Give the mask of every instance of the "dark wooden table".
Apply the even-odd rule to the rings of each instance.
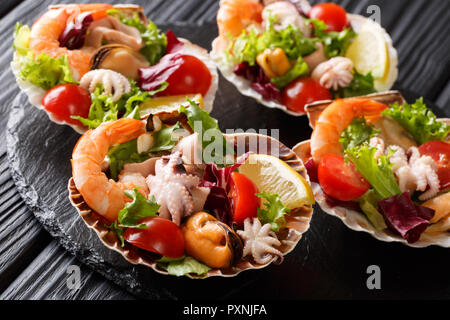
[[[6,152],[5,131],[10,106],[13,99],[19,92],[9,66],[12,56],[12,35],[16,21],[31,24],[44,10],[47,5],[56,1],[14,0],[3,0],[0,7],[0,71],[0,258],[0,299],[134,299],[134,297],[79,262],[62,248],[47,232],[34,217],[17,192],[10,173]],[[367,9],[369,5],[378,5],[381,9],[382,24],[392,36],[400,57],[399,64],[400,73],[398,81],[401,87],[420,94],[437,105],[448,116],[447,106],[450,102],[450,84],[449,77],[450,57],[448,53],[450,49],[450,1],[444,0],[343,0],[338,2],[348,10],[368,16]],[[329,287],[318,290],[314,298],[427,298],[450,298],[450,287],[438,285],[439,277],[449,277],[445,274],[439,275],[425,274],[431,281],[420,281],[420,290],[409,292],[402,291],[401,284],[392,284],[378,294],[367,295],[361,288],[362,284],[344,292],[340,288],[340,283],[349,277],[348,271],[341,267],[337,277],[330,279]],[[214,22],[219,1],[211,0],[173,0],[123,1],[119,3],[133,2],[144,5],[146,14],[158,24],[179,21],[194,23],[200,26],[204,22]],[[313,260],[312,268],[318,264],[320,271],[327,271],[325,255],[339,263],[339,252],[332,252],[334,245],[323,243],[326,250],[311,252],[309,260]],[[79,290],[69,290],[66,285],[67,269],[71,265],[80,265],[83,284]],[[343,254],[341,259],[347,259],[346,264],[355,266],[354,270],[370,263],[370,259],[360,259],[349,254]],[[342,238],[356,239],[369,236],[356,233],[342,226]],[[327,231],[313,224],[310,232],[324,236],[324,241],[333,241],[326,236]],[[448,250],[438,250],[435,259],[442,259],[439,255],[448,254]],[[394,283],[397,279],[395,272],[389,279]],[[419,266],[426,265],[426,261],[416,261]],[[363,282],[364,275],[354,275]],[[230,297],[239,297],[239,292],[235,292]],[[308,246],[306,235],[302,245]],[[275,298],[268,293],[266,298]]]

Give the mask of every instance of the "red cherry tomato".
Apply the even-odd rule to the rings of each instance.
[[[167,219],[156,217],[141,219],[140,223],[146,224],[147,228],[143,229],[127,228],[123,235],[125,240],[135,246],[145,250],[163,255],[167,257],[174,258],[181,257],[184,253],[184,238],[181,229],[173,222]]]
[[[81,125],[79,121],[70,117],[74,115],[80,116],[84,118],[88,117],[91,104],[91,100],[89,92],[80,86],[73,84],[64,84],[53,87],[46,93],[42,100],[42,104],[47,111],[52,114],[54,119],[62,122],[63,121],[70,124]]]
[[[198,94],[199,93],[205,96],[211,84],[212,77],[210,71],[202,61],[193,56],[187,55],[183,55],[182,58],[183,62],[180,66],[174,73],[170,75],[167,81],[170,85],[160,94],[165,95]]]
[[[305,105],[316,101],[323,100],[327,100],[332,99],[331,92],[327,89],[321,86],[319,82],[311,78],[307,77],[303,77],[293,81],[288,86],[283,89],[282,94],[281,100],[282,104],[286,106],[290,110],[297,112],[304,112]]]
[[[260,206],[260,198],[255,195],[258,191],[256,186],[248,177],[243,174],[236,172],[232,172],[231,177],[231,185],[229,195],[230,199],[231,198],[233,210],[233,222],[239,225],[243,225],[245,219],[255,217],[257,216],[257,210]]]
[[[362,196],[370,187],[369,182],[363,178],[361,174],[357,171],[352,163],[346,163],[344,158],[342,156],[331,154],[327,154],[321,160],[318,169],[318,178],[321,186],[325,193],[336,199],[343,201],[349,201],[354,200]]]
[[[348,25],[347,14],[345,9],[338,5],[333,3],[328,2],[326,3],[321,3],[313,6],[309,13],[310,18],[318,19],[324,21],[328,27],[327,31],[334,31],[339,32],[345,29],[346,26]]]
[[[420,154],[425,155],[431,156],[435,161],[437,165],[437,172],[440,182],[441,190],[450,189],[450,144],[442,141],[430,141],[420,145],[419,150]]]

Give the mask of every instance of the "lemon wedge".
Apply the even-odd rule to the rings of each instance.
[[[239,167],[239,172],[244,174],[254,182],[260,193],[264,191],[273,194],[278,194],[282,202],[287,208],[292,209],[307,205],[314,204],[314,197],[309,183],[297,172],[291,168],[288,164],[276,157],[268,155],[256,154],[251,154],[247,160]]]
[[[361,28],[347,50],[346,55],[354,64],[354,66],[358,72],[365,75],[369,72],[371,72],[374,79],[384,81],[387,77],[389,73],[390,63],[388,45],[384,36],[382,28],[375,23],[366,22]]]
[[[188,103],[187,98],[197,103],[202,110],[204,108],[203,99],[201,94],[192,94],[188,95],[181,95],[167,96],[155,97],[148,100],[144,102],[140,105],[140,113],[141,117],[145,117],[151,114],[156,114],[162,112],[166,112],[170,113],[179,109],[180,106],[182,105],[186,107],[189,106],[189,101]]]

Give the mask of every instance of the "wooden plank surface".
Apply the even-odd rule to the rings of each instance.
[[[4,141],[5,128],[10,104],[18,90],[8,64],[12,57],[12,34],[16,21],[31,24],[45,9],[47,5],[56,2],[47,0],[43,1],[25,0],[27,1],[2,1],[0,26],[3,31],[0,35],[0,115],[0,157],[0,293],[0,299],[129,299],[134,297],[81,264],[54,241],[35,219],[16,192],[9,171]],[[402,87],[420,93],[444,110],[450,102],[450,81],[448,72],[450,65],[450,44],[448,36],[450,32],[450,1],[442,0],[362,0],[343,0],[338,2],[350,11],[366,14],[366,10],[369,5],[378,5],[381,9],[382,24],[391,34],[400,57],[399,66],[400,70],[399,81]],[[124,1],[120,3],[138,3],[145,6],[146,14],[157,23],[180,21],[200,24],[214,21],[219,2],[212,0],[180,0]],[[73,264],[80,265],[82,273],[82,288],[75,292],[67,289],[66,283],[68,267]],[[322,235],[324,247],[331,247],[327,250],[332,260],[339,259],[338,252],[332,251],[332,239],[326,237],[326,231],[313,224],[310,232]],[[426,297],[448,297],[449,291],[444,288],[435,288],[435,293],[425,292]],[[354,292],[349,292],[345,297],[336,292],[338,298],[356,298],[361,292],[360,288],[355,288]],[[408,297],[399,289],[394,289],[386,297]],[[342,233],[358,240],[358,235],[342,226]],[[320,266],[320,258],[316,258],[317,269],[326,274],[326,266]],[[317,297],[326,292],[327,288],[318,288]],[[335,278],[328,280],[338,283],[342,279]],[[229,293],[236,297],[239,293]],[[72,1],[60,1],[67,3]]]

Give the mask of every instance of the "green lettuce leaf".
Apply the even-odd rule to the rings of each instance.
[[[30,33],[29,27],[25,25],[17,24],[15,29],[13,47],[16,51],[16,58],[20,67],[19,77],[47,91],[57,85],[68,83],[77,83],[73,78],[70,69],[67,56],[63,55],[57,58],[53,58],[45,53],[41,53],[36,58],[28,46]]]
[[[140,53],[144,55],[150,63],[152,65],[156,64],[161,58],[165,53],[166,48],[167,44],[167,40],[166,36],[153,22],[149,20],[147,25],[144,24],[139,17],[138,13],[136,13],[131,17],[127,17],[124,13],[119,10],[115,9],[108,10],[108,14],[117,17],[120,21],[126,25],[134,27],[138,29],[141,34],[144,45],[140,52]]]
[[[114,102],[112,98],[112,94],[107,94],[103,93],[103,88],[101,84],[98,85],[96,89],[91,95],[91,100],[92,102],[89,113],[88,118],[83,118],[79,116],[72,116],[72,118],[79,120],[84,125],[90,128],[97,128],[101,123],[111,121],[117,120],[118,118],[125,117],[136,119],[140,119],[140,111],[139,107],[141,103],[149,99],[158,92],[163,90],[168,86],[167,82],[163,82],[159,88],[153,91],[141,91],[134,80],[130,80],[131,89],[130,92],[124,94],[118,101]]]
[[[437,121],[436,117],[432,111],[426,107],[421,97],[412,104],[405,103],[402,105],[395,103],[383,112],[383,115],[391,117],[399,123],[403,128],[407,130],[418,143],[420,145],[428,141],[437,140],[443,141],[450,132],[450,126],[442,122]]]
[[[105,225],[105,227],[116,234],[121,244],[121,247],[124,247],[125,243],[125,241],[123,235],[123,234],[125,230],[121,227],[119,225],[117,219],[115,222],[110,225]]]
[[[188,99],[190,105],[187,109],[183,106],[180,107],[179,112],[185,114],[187,117],[187,121],[189,125],[198,135],[199,141],[204,149],[203,156],[205,163],[212,162],[220,166],[227,164],[227,154],[234,154],[233,148],[228,144],[219,127],[218,121],[210,116],[208,112],[203,110],[193,101]]]
[[[168,263],[158,263],[159,266],[167,271],[170,275],[179,276],[183,276],[189,274],[195,274],[201,276],[206,274],[212,268],[198,261],[192,257],[188,256],[181,260],[178,259],[173,261],[173,260]]]
[[[173,139],[173,132],[184,129],[178,121],[175,125],[171,126],[167,126],[163,124],[161,129],[157,131],[152,134],[153,139],[153,143],[151,148],[149,152],[153,153],[161,151],[165,151],[173,149],[177,143],[177,140]]]
[[[375,127],[367,124],[365,118],[354,118],[352,122],[346,129],[342,131],[339,141],[342,145],[344,150],[348,148],[352,148],[360,145],[364,143],[364,142],[368,142],[371,138],[379,134],[380,130],[375,129]]]
[[[377,151],[376,147],[370,147],[366,142],[365,144],[351,148],[347,148],[345,151],[345,155],[346,159],[351,161],[362,175],[371,185],[380,199],[384,199],[401,193],[401,191],[392,170],[392,165],[389,160],[390,154],[381,156],[377,158],[374,156]]]
[[[119,226],[125,228],[136,228],[143,229],[147,228],[147,225],[138,223],[139,220],[144,218],[156,216],[158,211],[160,207],[156,202],[155,196],[151,196],[149,199],[145,198],[136,187],[133,191],[127,190],[124,191],[125,195],[133,201],[131,202],[127,202],[122,210],[119,211],[118,218]]]
[[[316,37],[323,43],[325,55],[330,58],[338,56],[344,56],[352,40],[357,34],[351,29],[347,28],[340,32],[331,31],[326,33],[327,26],[324,21],[317,19],[308,19],[314,26],[314,36]]]
[[[359,200],[360,207],[368,219],[377,230],[383,230],[387,228],[385,221],[382,214],[378,210],[378,200],[381,200],[377,196],[373,189],[369,189]]]
[[[270,223],[272,231],[278,232],[281,226],[281,225],[285,224],[285,220],[284,216],[291,211],[286,207],[285,207],[281,201],[279,196],[276,194],[270,194],[266,192],[262,192],[255,195],[261,198],[267,200],[264,204],[265,208],[258,208],[258,212],[257,214],[259,218],[263,224]]]
[[[312,53],[317,49],[315,45],[315,39],[305,37],[299,28],[293,25],[289,25],[284,29],[276,31],[274,25],[278,18],[273,16],[269,16],[265,31],[260,36],[254,28],[247,30],[243,30],[241,34],[235,38],[230,37],[230,44],[227,52],[232,52],[227,55],[228,60],[234,63],[248,62],[251,66],[255,64],[257,55],[267,49],[281,48],[285,53],[289,60],[296,60]]]
[[[340,88],[337,90],[332,90],[332,92],[334,99],[352,97],[366,95],[376,92],[374,85],[374,79],[371,73],[364,75],[358,73],[355,68],[353,71],[353,78],[351,82],[348,86],[344,88]]]
[[[111,176],[114,180],[117,180],[118,176],[122,169],[125,163],[137,163],[142,162],[148,159],[150,155],[142,153],[143,154],[139,154],[137,150],[137,138],[128,142],[117,145],[112,147],[108,152],[109,164],[110,162],[109,168]]]
[[[299,57],[296,62],[296,63],[287,73],[282,76],[272,78],[271,81],[273,83],[277,86],[277,88],[281,90],[290,83],[294,80],[309,73],[309,68],[307,64],[303,59],[302,57]]]

